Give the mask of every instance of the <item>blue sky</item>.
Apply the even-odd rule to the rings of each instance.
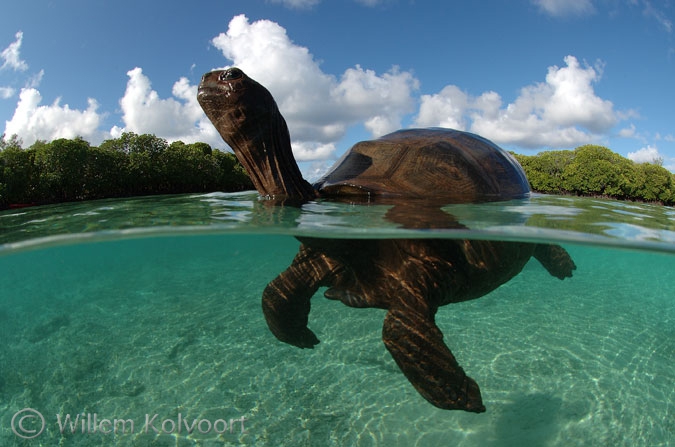
[[[665,166],[675,172],[675,5],[669,0],[488,0],[482,1],[362,0],[275,0],[221,1],[37,0],[5,2],[0,8],[0,131],[21,136],[25,147],[40,139],[81,136],[95,145],[124,131],[155,134],[169,140],[205,141],[218,148],[226,148],[196,103],[196,87],[203,72],[235,64],[271,90],[289,124],[295,153],[308,177],[324,169],[356,141],[376,137],[403,127],[447,126],[479,133],[507,149],[526,154],[548,149],[570,149],[586,143],[602,144],[639,162],[661,157]]]

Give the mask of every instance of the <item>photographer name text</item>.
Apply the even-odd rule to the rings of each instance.
[[[203,434],[248,433],[245,423],[249,420],[243,416],[236,418],[220,418],[213,420],[205,418],[191,418],[179,413],[174,417],[162,417],[158,414],[146,413],[142,419],[110,417],[101,417],[96,413],[79,413],[74,415],[70,414],[56,414],[56,428],[60,433],[81,434],[92,434],[96,433],[121,435],[138,433],[161,434],[188,434],[199,433]],[[27,408],[16,413],[12,419],[12,431],[18,436],[25,439],[35,438],[41,434],[46,427],[46,421],[43,415],[35,409]]]

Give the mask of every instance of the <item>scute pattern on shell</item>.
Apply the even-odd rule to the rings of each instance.
[[[449,203],[469,203],[505,200],[526,197],[530,191],[526,177],[521,167],[511,155],[489,141],[473,134],[456,130],[435,128],[431,129],[406,129],[389,134],[376,140],[357,143],[336,164],[334,168],[313,185],[322,195],[334,197],[343,194],[368,194],[375,196],[437,199]]]

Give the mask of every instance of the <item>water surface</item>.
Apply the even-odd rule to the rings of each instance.
[[[267,206],[252,193],[194,195],[110,200],[0,212],[0,445],[66,445],[193,446],[252,445],[458,446],[565,445],[667,446],[674,442],[675,360],[675,218],[672,207],[540,195],[524,201],[444,207],[463,227],[411,231],[387,219],[388,207],[316,202],[299,209]],[[322,342],[313,350],[301,350],[277,341],[267,328],[259,303],[265,285],[289,265],[299,246],[294,235],[341,238],[392,238],[399,237],[521,240],[563,244],[578,265],[573,277],[559,282],[532,260],[516,278],[481,299],[440,307],[436,320],[459,363],[480,385],[487,412],[482,414],[440,410],[427,403],[405,379],[380,340],[384,310],[351,308],[315,295],[309,324]],[[12,431],[12,416],[24,408],[36,409],[45,417],[45,430],[33,440],[24,440]],[[100,429],[101,419],[133,420],[115,434],[93,431],[94,413]],[[26,419],[25,428],[30,430],[37,419]]]

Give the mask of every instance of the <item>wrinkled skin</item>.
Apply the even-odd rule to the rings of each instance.
[[[560,246],[516,242],[440,239],[344,239],[298,238],[302,244],[291,265],[268,285],[263,293],[263,311],[269,328],[279,340],[301,348],[312,348],[320,342],[307,326],[311,299],[320,287],[327,287],[324,296],[351,307],[387,309],[382,332],[383,342],[403,373],[423,397],[439,408],[481,412],[485,411],[478,384],[465,373],[443,340],[443,334],[433,321],[439,306],[479,298],[503,284],[519,273],[532,256],[537,259],[551,275],[560,279],[569,278],[576,267],[566,251]],[[359,143],[349,150],[329,173],[312,186],[302,178],[292,154],[287,127],[270,93],[238,69],[233,68],[205,74],[200,85],[198,99],[208,117],[248,171],[257,190],[273,204],[299,204],[319,197],[354,202],[392,204],[386,218],[404,227],[421,229],[465,227],[440,209],[443,204],[510,200],[529,196],[529,187],[522,169],[512,157],[490,142],[475,135],[447,129],[416,129],[396,132],[373,141]]]

